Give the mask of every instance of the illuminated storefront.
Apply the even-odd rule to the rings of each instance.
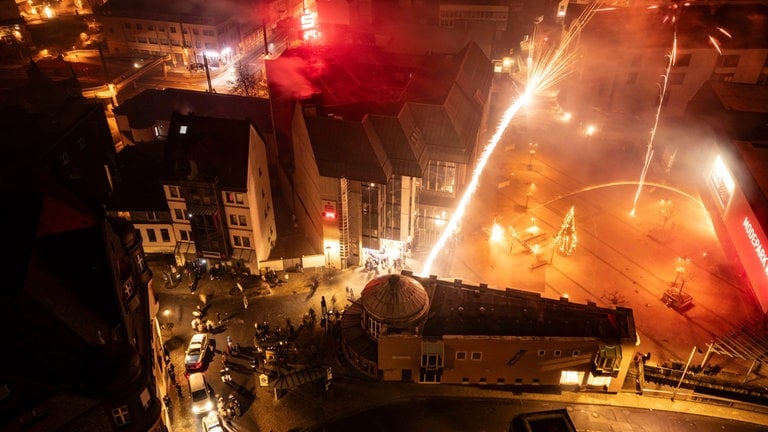
[[[735,152],[731,154],[716,152],[707,165],[707,187],[711,200],[706,200],[715,223],[720,226],[718,233],[722,241],[727,241],[731,243],[743,267],[757,301],[763,312],[768,311],[768,237],[765,233],[767,221],[765,217],[761,218],[757,214],[768,214],[764,197],[758,197],[760,188],[753,176],[748,175],[749,170],[736,155],[747,156],[751,144],[735,142],[734,146]],[[745,172],[737,178],[734,172]],[[727,234],[727,239],[722,237]]]

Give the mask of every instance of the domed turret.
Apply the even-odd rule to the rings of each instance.
[[[416,326],[419,320],[427,313],[429,306],[429,297],[424,287],[415,279],[402,275],[391,274],[382,276],[371,280],[362,291],[360,300],[363,308],[368,317],[388,326],[396,328],[407,328]]]

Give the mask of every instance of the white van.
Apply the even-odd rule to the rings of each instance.
[[[214,409],[214,403],[210,396],[207,383],[204,374],[199,372],[190,374],[188,378],[192,403],[192,411],[194,415],[202,414],[206,414]]]

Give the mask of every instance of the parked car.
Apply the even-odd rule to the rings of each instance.
[[[196,371],[203,368],[209,348],[209,344],[208,335],[204,333],[195,333],[191,339],[185,355],[185,366],[188,371]]]
[[[215,411],[210,411],[202,420],[202,427],[204,432],[223,432],[223,428],[219,417]]]
[[[197,372],[189,375],[188,381],[192,404],[191,408],[194,415],[207,414],[214,409],[214,402],[211,398],[207,382],[203,373]]]

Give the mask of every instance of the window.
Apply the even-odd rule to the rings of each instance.
[[[538,356],[541,357],[545,356],[546,354],[546,350],[542,349],[538,350]]]
[[[572,357],[577,357],[581,355],[580,350],[573,350],[572,353]]]
[[[469,384],[470,382],[468,377],[463,377],[462,380],[462,384]]]
[[[560,384],[567,385],[577,385],[581,383],[583,376],[583,372],[575,371],[569,371],[563,370],[565,371],[561,371],[561,375]]]
[[[692,55],[693,54],[687,53],[689,54],[685,54],[677,55],[675,59],[675,63],[674,66],[677,67],[689,67]]]
[[[125,425],[131,423],[131,419],[128,407],[125,405],[118,408],[112,409],[111,412],[116,425],[120,426]]]
[[[233,240],[234,246],[240,247],[241,245],[241,237],[239,236],[233,236]]]
[[[198,29],[193,28],[192,31],[193,35],[199,35],[199,33]]]
[[[178,209],[174,209],[174,218],[178,220],[185,220],[185,215],[183,210],[176,208]]]
[[[246,220],[246,216],[242,215],[239,215],[238,218],[240,227],[241,226],[247,226]]]
[[[514,380],[514,384],[517,385],[522,385],[523,381],[521,378],[515,378]]]
[[[487,383],[487,379],[485,377],[481,377],[479,383],[481,385],[486,385]]]
[[[538,378],[534,378],[533,381],[533,385],[540,385],[540,379]]]
[[[214,32],[211,30],[203,30],[203,35],[206,36],[214,36]]]
[[[139,43],[147,43],[147,38],[142,36],[139,36],[137,39]]]
[[[482,360],[482,352],[472,352],[471,355],[471,360],[475,361],[479,361]]]
[[[148,24],[147,27],[148,30],[153,31],[155,30],[155,28],[153,24]]]
[[[175,186],[169,186],[169,192],[171,197],[174,198],[179,198],[180,196],[179,192],[179,188]]]
[[[161,237],[163,242],[169,242],[171,241],[168,229],[163,229],[165,228],[161,229],[160,230]]]
[[[456,172],[456,164],[452,162],[434,161],[429,161],[427,169],[422,182],[422,188],[431,191],[450,194],[452,195],[454,192]]]
[[[130,23],[124,23],[124,27],[127,29],[131,29],[132,27]]]
[[[143,28],[142,24],[137,23],[136,26],[136,30],[143,30]]]
[[[504,385],[505,383],[505,379],[503,378],[498,378],[496,384],[499,385]]]
[[[237,225],[237,216],[233,214],[231,214],[229,215],[230,225]]]
[[[146,229],[147,233],[148,241],[152,242],[156,242],[157,241],[157,237],[154,229]]]
[[[251,242],[249,237],[247,236],[242,236],[242,239],[243,247],[251,247]]]
[[[191,240],[189,238],[186,230],[180,230],[179,234],[182,241],[187,241]]]
[[[186,134],[188,129],[187,125],[181,125],[179,129],[179,133],[182,134]]]
[[[177,33],[176,27],[174,26],[170,26],[169,29],[170,33],[174,33],[173,34]]]
[[[559,350],[554,350],[553,353],[554,357],[560,357],[562,355],[562,351],[558,349]]]
[[[225,192],[225,201],[228,203],[234,203],[234,194],[230,192]]]
[[[718,67],[737,67],[740,59],[740,55],[722,55],[718,60]]]
[[[466,360],[466,352],[462,351],[458,352],[456,352],[456,360]]]
[[[164,26],[159,26],[158,29],[159,32],[165,32],[166,30]]]
[[[146,212],[146,214],[147,220],[151,221],[155,221],[159,220],[159,216],[157,212]]]
[[[244,195],[241,193],[235,193],[235,202],[238,204],[244,204]]]

